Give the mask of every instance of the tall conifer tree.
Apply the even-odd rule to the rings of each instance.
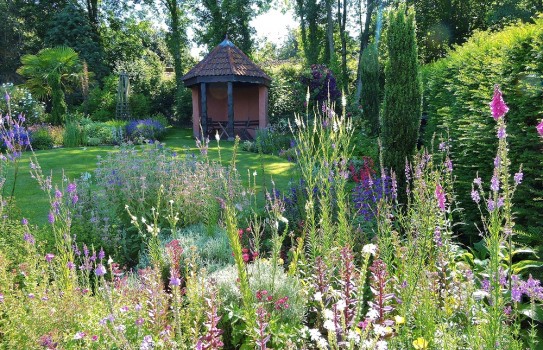
[[[387,36],[388,59],[385,66],[385,82],[381,126],[381,133],[383,145],[385,167],[389,169],[395,171],[402,187],[405,176],[404,168],[406,160],[410,160],[416,148],[421,120],[421,101],[422,97],[415,32],[415,22],[414,11],[401,4],[397,10],[393,10],[389,15],[389,26]]]

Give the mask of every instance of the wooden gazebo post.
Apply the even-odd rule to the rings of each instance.
[[[201,101],[201,123],[202,131],[204,135],[201,135],[202,139],[204,139],[208,133],[208,124],[207,103],[207,87],[205,82],[200,83]]]
[[[227,132],[229,136],[229,140],[233,140],[234,138],[234,108],[233,89],[233,85],[232,81],[228,81],[227,86],[227,97],[228,119]]]

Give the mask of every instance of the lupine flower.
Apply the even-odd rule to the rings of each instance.
[[[543,137],[543,120],[541,120],[541,121],[536,127],[536,129],[539,134],[539,135]]]
[[[498,120],[506,114],[509,110],[509,109],[505,103],[502,96],[502,93],[499,88],[499,85],[495,85],[494,93],[492,101],[490,102],[490,106],[493,118],[497,121]]]
[[[49,253],[45,255],[45,259],[47,262],[51,262],[52,260],[55,256],[54,254],[50,253]]]
[[[514,178],[515,184],[518,185],[522,182],[523,178],[523,173],[521,172],[517,172],[519,173],[515,173]]]

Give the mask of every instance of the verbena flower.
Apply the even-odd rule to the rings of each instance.
[[[490,106],[493,118],[497,121],[498,120],[504,116],[509,110],[509,109],[505,103],[502,96],[502,93],[499,88],[499,85],[495,85],[494,93],[492,101],[490,102]]]

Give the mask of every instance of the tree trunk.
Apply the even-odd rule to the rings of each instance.
[[[327,25],[327,44],[325,50],[325,61],[329,67],[332,67],[334,63],[334,56],[335,52],[334,41],[334,25],[332,13],[332,0],[326,0]]]
[[[348,0],[342,0],[344,1],[338,0],[337,3],[337,12],[339,27],[341,42],[341,48],[342,62],[341,67],[342,83],[343,93],[348,93],[348,83],[347,60],[347,42],[345,29],[346,25],[348,4]]]
[[[174,61],[174,67],[176,86],[175,112],[178,119],[181,118],[182,108],[182,96],[184,87],[182,81],[183,71],[181,53],[181,36],[180,32],[179,9],[177,0],[164,0],[166,6],[169,12],[171,21],[170,26],[171,34],[171,38],[169,47]]]
[[[362,85],[361,77],[362,65],[361,67],[362,59],[362,54],[367,45],[369,41],[369,30],[371,19],[372,14],[379,0],[366,0],[366,17],[364,25],[364,29],[360,36],[360,45],[358,63],[357,75],[356,84],[355,103],[358,104],[360,100]],[[360,16],[360,22],[361,22],[362,16]],[[360,23],[361,28],[362,27],[362,23]]]

